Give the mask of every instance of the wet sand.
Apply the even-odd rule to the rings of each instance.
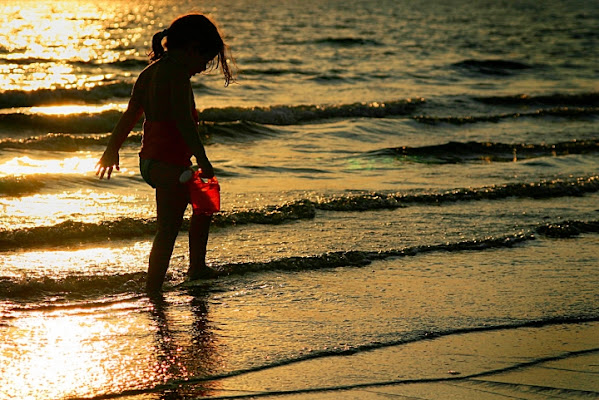
[[[106,302],[58,305],[37,310],[11,311],[12,319],[0,330],[2,350],[0,398],[127,399],[135,400],[225,398],[342,399],[412,398],[416,399],[599,398],[599,320],[596,315],[598,236],[582,235],[576,239],[537,239],[514,247],[479,251],[437,252],[379,260],[366,266],[297,271],[267,271],[222,277],[204,286],[166,291],[163,301],[152,301],[141,295]]]
[[[401,346],[392,346],[363,353],[303,361],[211,381],[182,383],[178,389],[197,394],[202,386],[211,388],[202,393],[201,398],[222,399],[249,398],[274,399],[380,399],[396,398],[417,399],[475,399],[488,400],[512,398],[523,399],[574,399],[599,397],[599,322],[586,322],[458,334],[422,341]],[[122,397],[129,400],[161,399],[174,391],[172,387],[165,391]]]
[[[210,307],[209,317],[223,329],[216,335],[222,339],[220,358],[229,366],[213,375],[169,382],[168,391],[157,387],[150,392],[124,398],[137,400],[156,399],[175,393],[185,398],[346,399],[498,399],[599,398],[599,322],[593,315],[582,312],[596,294],[595,257],[589,247],[596,245],[596,236],[590,235],[581,239],[583,243],[560,240],[541,241],[513,249],[468,253],[438,254],[377,262],[366,269],[345,270],[338,277],[331,272],[299,274],[294,279],[300,285],[266,293],[238,293],[234,296],[222,294],[218,307]],[[343,343],[342,337],[367,337],[378,331],[379,339],[357,346],[320,347],[319,352],[302,354],[301,348],[308,335],[307,320],[318,321],[321,331],[312,333],[321,337],[339,336],[335,343]],[[287,303],[282,292],[288,292],[298,298],[315,296],[313,301]],[[268,360],[269,355],[284,352],[292,348],[297,357]],[[338,293],[340,297],[324,301],[317,296]],[[412,331],[402,337],[393,333],[403,329]],[[224,279],[225,287],[236,287],[235,282]],[[422,267],[444,264],[444,270]],[[274,273],[266,277],[275,280],[285,278]],[[453,327],[452,319],[460,321],[461,329]],[[438,328],[429,332],[427,323]],[[266,317],[268,325],[260,325]],[[385,341],[387,336],[399,338]],[[576,317],[571,310],[580,310]],[[414,321],[423,323],[419,329]]]
[[[460,334],[348,356],[333,357],[321,360],[312,360],[221,380],[222,388],[214,395],[226,398],[245,396],[260,398],[311,399],[372,399],[395,398],[434,399],[496,399],[515,398],[536,399],[559,398],[595,398],[599,396],[599,322],[589,322],[540,327],[522,328]]]

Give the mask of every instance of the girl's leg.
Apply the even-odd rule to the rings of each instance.
[[[157,163],[150,172],[152,179],[156,186],[157,220],[157,231],[150,255],[146,287],[148,292],[155,292],[160,291],[163,284],[178,233],[182,224],[184,213],[188,203],[187,188],[178,182],[178,178],[181,172],[180,168],[161,163]]]
[[[215,275],[215,271],[207,267],[205,262],[206,250],[211,220],[211,215],[192,215],[190,223],[189,236],[190,268],[189,266],[188,275],[191,280],[214,277]]]

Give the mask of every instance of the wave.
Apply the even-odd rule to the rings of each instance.
[[[66,104],[78,104],[85,103],[96,104],[113,100],[122,100],[129,99],[134,85],[130,82],[113,82],[109,83],[101,83],[89,88],[84,88],[78,87],[68,88],[62,87],[50,89],[26,90],[12,90],[0,91],[0,109],[18,108]],[[204,93],[212,93],[214,91],[201,83],[196,82],[192,82],[193,88],[201,88]],[[127,60],[120,63],[129,64]],[[132,65],[137,64],[134,61]]]
[[[351,78],[343,77],[343,76],[337,73],[326,73],[324,74],[319,74],[309,79],[310,80],[315,82],[328,83],[336,82],[349,81],[353,79]]]
[[[274,130],[255,124],[278,125],[290,125],[299,123],[338,118],[381,118],[389,116],[408,115],[424,102],[424,98],[393,101],[382,103],[361,103],[334,105],[314,105],[255,107],[248,108],[240,107],[210,108],[199,112],[200,120],[204,122],[203,134],[224,133],[231,138],[232,127],[214,126],[218,123],[237,123],[234,128],[240,130],[241,135],[270,134]],[[10,113],[0,113],[0,129],[10,132],[90,133],[110,133],[122,114],[119,110],[114,109],[95,113],[79,113],[54,115],[50,114]],[[136,129],[141,129],[141,121],[136,125]]]
[[[580,107],[599,106],[599,92],[589,92],[585,93],[556,93],[548,95],[532,95],[522,94],[502,96],[491,96],[475,97],[476,100],[482,103],[493,105],[527,106],[536,105],[563,106],[576,106]]]
[[[487,161],[516,161],[524,159],[553,156],[560,156],[572,154],[585,154],[599,152],[599,139],[593,140],[576,140],[551,144],[511,144],[488,142],[449,142],[444,144],[418,147],[399,147],[382,149],[365,153],[366,156],[383,157],[396,157],[407,161],[429,163],[459,163],[482,160]]]
[[[599,221],[591,221],[587,222],[583,221],[568,221],[555,224],[545,224],[536,228],[537,233],[544,236],[556,238],[571,238],[586,233],[595,233],[599,232]]]
[[[127,218],[91,223],[70,220],[54,225],[0,231],[0,251],[22,248],[29,248],[53,246],[59,246],[69,243],[81,243],[138,237],[155,235],[156,223],[155,218]],[[315,218],[315,207],[310,201],[298,201],[298,202],[257,210],[222,212],[214,215],[212,225],[220,227],[233,226],[243,224],[278,224],[292,220]],[[181,229],[185,231],[189,229],[189,220],[185,220]]]
[[[573,196],[578,196],[588,193],[594,193],[599,191],[599,176],[592,176],[565,180],[560,179],[548,181],[525,183],[512,183],[476,188],[463,188],[437,193],[429,193],[409,194],[393,193],[389,194],[377,193],[344,196],[322,200],[315,204],[318,209],[334,211],[364,211],[382,209],[389,209],[405,207],[411,204],[437,204],[464,201],[491,200],[498,200],[512,197],[537,199]]]
[[[0,178],[0,195],[9,196],[19,196],[36,193],[38,192],[47,185],[47,177],[40,175],[27,175],[25,176],[8,176]],[[49,179],[59,179],[56,176]]]
[[[369,46],[379,46],[382,44],[376,40],[370,39],[351,37],[328,37],[326,38],[318,39],[312,42],[316,44],[321,44],[334,46],[339,47]]]
[[[516,234],[499,237],[492,237],[474,240],[434,245],[425,245],[406,248],[381,251],[346,251],[332,252],[314,256],[290,257],[264,262],[250,262],[217,266],[220,275],[240,275],[251,272],[259,272],[276,270],[283,271],[298,271],[313,270],[342,267],[360,267],[368,265],[374,261],[394,257],[415,256],[435,252],[480,251],[485,249],[511,247],[525,241],[535,239],[533,234]]]
[[[104,147],[108,142],[110,134],[84,134],[62,133],[49,133],[49,134],[34,136],[22,139],[9,138],[0,140],[0,149],[48,150],[55,151],[71,152],[85,150],[99,146]],[[203,137],[213,139],[217,141],[231,139],[235,141],[249,141],[275,134],[277,131],[262,125],[249,122],[234,122],[230,123],[205,123],[201,125],[201,133]],[[111,125],[117,116],[111,114],[98,117],[94,120],[88,121],[84,115],[66,116],[61,119],[41,117],[37,119],[45,121],[40,126],[46,126],[48,131],[48,126],[59,127],[67,129],[72,124],[85,120],[89,124],[87,131],[105,131],[105,128]],[[142,132],[133,132],[128,137],[125,143],[139,145],[142,139]],[[94,126],[95,121],[107,119]],[[82,127],[81,123],[76,130],[83,131],[87,129],[78,129]],[[37,118],[33,118],[28,120],[31,122]]]
[[[42,89],[30,91],[20,90],[9,90],[0,92],[0,108],[8,108],[31,107],[36,106],[86,102],[93,103],[97,103],[105,100],[119,98],[129,98],[131,94],[132,83],[118,82],[97,85],[91,88],[66,88]]]
[[[67,243],[80,243],[89,242],[103,238],[121,238],[141,236],[154,234],[156,230],[155,220],[147,219],[122,218],[114,221],[103,221],[99,223],[89,223],[69,220],[55,225],[0,231],[0,250],[8,250],[20,248],[47,246],[56,246]]]
[[[536,239],[536,235],[542,235],[554,238],[566,238],[575,236],[581,233],[599,233],[599,221],[566,221],[562,222],[539,225],[528,232],[449,243],[416,246],[399,249],[391,249],[383,251],[340,251],[311,256],[295,257],[288,257],[261,262],[234,263],[215,266],[219,276],[240,275],[252,272],[278,271],[302,271],[346,267],[361,267],[366,266],[377,260],[399,257],[416,256],[436,252],[484,251],[489,249],[508,248]],[[24,278],[0,278],[0,298],[9,299],[28,299],[61,294],[68,295],[70,299],[80,297],[88,298],[100,295],[123,293],[139,293],[144,289],[145,273],[140,272],[112,275],[76,275],[58,279],[46,277],[36,279]],[[172,288],[180,278],[168,275],[169,284]],[[183,283],[179,288],[191,287],[195,284]]]
[[[86,61],[79,61],[73,63],[83,66],[90,66],[94,67],[101,66],[108,66],[115,67],[119,69],[130,70],[138,70],[140,71],[149,65],[149,59],[146,58],[142,59],[134,58],[129,59],[124,59],[108,62]]]
[[[87,61],[81,60],[69,60],[67,64],[80,67],[114,66],[122,69],[138,69],[145,68],[149,63],[149,59],[145,58],[131,58],[127,59],[121,59],[107,62],[100,59],[95,59]],[[55,65],[58,61],[52,58],[32,57],[24,57],[22,58],[13,58],[4,61],[10,64],[24,65],[33,64],[50,64]],[[0,47],[0,53],[2,53],[3,48]],[[25,48],[20,50],[26,50]]]
[[[67,190],[72,190],[74,186],[92,186],[98,184],[98,179],[96,176],[82,173],[81,174],[67,173],[41,173],[37,174],[17,175],[11,175],[0,177],[0,196],[10,196],[17,197],[39,193],[42,189],[47,188]],[[113,185],[120,185],[125,184],[124,182],[114,182]],[[126,178],[135,180],[136,177],[125,176]]]
[[[6,139],[0,140],[0,149],[8,149],[45,150],[71,152],[83,150],[97,146],[105,146],[108,142],[110,134],[98,135],[79,135],[51,133],[50,134],[26,138],[27,139]],[[133,133],[127,138],[127,142],[132,142],[137,143],[141,142],[141,133]]]
[[[514,235],[500,238],[491,238],[475,241],[463,242],[433,246],[423,246],[398,250],[391,250],[384,252],[366,252],[355,251],[330,253],[308,257],[290,257],[264,262],[231,264],[216,266],[221,276],[228,275],[240,275],[251,272],[278,270],[310,270],[340,267],[357,267],[369,264],[376,259],[413,255],[436,251],[481,250],[499,246],[505,248],[527,239],[523,236]],[[36,298],[63,293],[68,294],[70,298],[81,297],[93,297],[99,294],[114,294],[122,292],[137,292],[142,291],[145,283],[145,272],[108,275],[78,275],[59,278],[44,277],[39,279],[21,278],[0,278],[0,299],[26,299]],[[166,279],[172,279],[171,275]]]
[[[0,277],[0,298],[10,299],[14,300],[21,299],[26,299],[43,298],[48,295],[64,294],[68,294],[72,297],[97,297],[126,292],[140,293],[145,286],[146,274],[141,272],[133,273],[109,275],[94,275],[90,276],[80,275],[68,276],[61,279],[46,277],[36,279],[24,278],[12,279]]]
[[[265,107],[256,107],[246,108],[242,107],[214,108],[206,109],[200,112],[200,119],[205,121],[222,122],[243,121],[274,125],[289,125],[326,119],[362,117],[367,118],[380,118],[389,116],[408,115],[426,101],[422,98],[384,102],[378,102],[332,105],[304,105],[290,106],[286,105]]]
[[[496,200],[514,197],[534,199],[573,196],[578,196],[599,191],[599,176],[593,176],[568,180],[558,180],[527,183],[513,183],[488,187],[459,189],[438,193],[403,194],[399,193],[370,193],[326,198],[315,201],[306,199],[281,205],[272,206],[257,210],[240,210],[219,212],[213,216],[213,225],[219,227],[228,227],[246,224],[279,224],[296,220],[313,219],[316,215],[316,210],[331,211],[354,212],[401,208],[414,204],[435,204],[462,201]],[[91,223],[70,220],[55,225],[0,231],[0,251],[49,246],[63,246],[70,243],[81,243],[120,239],[126,240],[135,237],[154,235],[156,228],[156,221],[152,218],[122,218],[114,220]],[[185,220],[182,230],[187,230],[189,221]]]
[[[473,72],[492,75],[506,75],[510,74],[514,71],[524,70],[533,68],[532,66],[523,62],[509,60],[493,59],[485,59],[481,60],[475,59],[467,59],[453,64],[451,66]]]
[[[60,189],[61,190],[72,191],[74,187],[85,187],[102,185],[99,179],[89,171],[89,173],[45,173],[21,175],[12,175],[0,177],[0,197],[6,196],[19,197],[36,194],[47,188],[54,190]],[[141,182],[141,176],[135,176],[123,175],[122,180],[111,182],[112,186],[116,185],[121,186],[128,185],[128,181],[132,181]],[[226,172],[218,175],[226,176]]]
[[[593,117],[599,114],[599,107],[557,107],[546,109],[540,109],[530,112],[522,112],[506,113],[490,115],[466,116],[455,116],[441,117],[421,115],[411,117],[416,121],[429,124],[446,123],[459,125],[484,122],[498,122],[507,119],[530,118],[548,117],[577,118]]]
[[[263,68],[265,69],[257,68],[247,68],[240,71],[244,76],[249,76],[256,75],[261,76],[265,75],[270,76],[295,75],[302,75],[311,76],[319,74],[314,71],[308,71],[296,68]]]
[[[35,132],[40,131],[54,133],[98,133],[111,132],[122,114],[119,110],[108,110],[97,113],[83,113],[58,115],[44,114],[10,113],[4,114],[0,114],[0,127],[7,131],[15,131],[20,132],[24,131]],[[141,127],[138,123],[137,128]]]
[[[357,37],[348,36],[346,37],[326,37],[312,40],[296,41],[284,41],[280,43],[286,45],[301,45],[312,44],[346,48],[349,47],[372,46],[380,46],[383,44],[376,40]]]
[[[236,142],[243,140],[244,142],[249,141],[253,141],[260,138],[269,137],[277,134],[279,131],[270,127],[249,121],[234,121],[232,122],[217,123],[215,122],[203,122],[200,126],[200,132],[205,138],[209,138],[215,141],[219,141],[223,139],[231,139]]]

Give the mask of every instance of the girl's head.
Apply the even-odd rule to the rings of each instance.
[[[195,52],[210,61],[208,66],[213,69],[220,67],[225,79],[225,85],[228,85],[233,79],[233,75],[227,62],[228,48],[223,41],[218,29],[210,19],[201,14],[188,14],[174,20],[169,28],[155,34],[152,41],[152,50],[149,54],[151,61],[155,61],[163,57],[166,51],[162,44],[163,39],[166,38],[166,49],[171,50],[178,49]]]

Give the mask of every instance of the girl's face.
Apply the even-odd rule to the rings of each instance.
[[[204,72],[208,68],[208,64],[217,56],[213,56],[210,54],[202,53],[191,47],[187,53],[188,57],[188,63],[190,64],[191,70],[192,75],[198,74]]]

